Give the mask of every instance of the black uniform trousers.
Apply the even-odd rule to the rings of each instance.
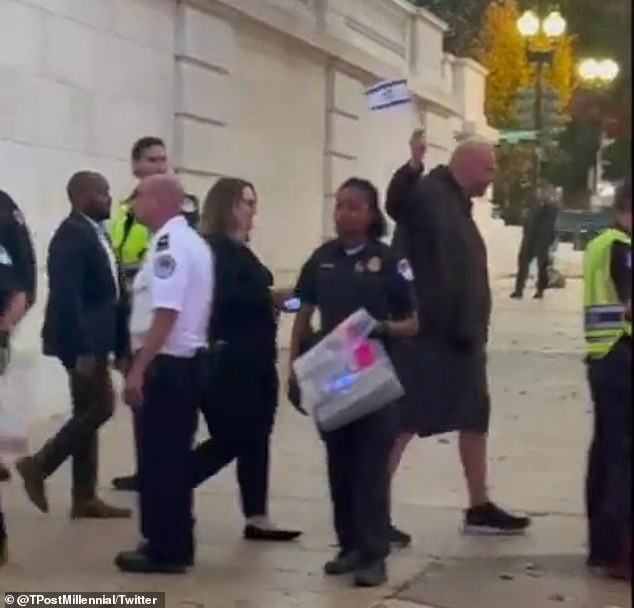
[[[594,432],[589,455],[586,485],[586,500],[589,534],[589,562],[598,565],[611,564],[623,556],[626,543],[631,543],[632,437],[631,418],[632,411],[631,368],[632,359],[631,339],[623,339],[602,359],[588,361],[588,376],[594,407]]]
[[[73,500],[89,500],[95,497],[98,473],[98,429],[112,417],[114,406],[114,396],[107,358],[99,358],[93,372],[90,376],[80,375],[67,365],[73,410],[72,417],[51,439],[47,441],[34,458],[45,476],[52,474],[70,455],[73,459],[72,466]]]
[[[256,361],[243,358],[239,354],[226,350],[214,355],[208,393],[201,405],[202,412],[209,430],[210,438],[199,444],[192,453],[190,468],[192,484],[195,488],[235,460],[243,514],[247,518],[267,515],[270,459],[270,440],[278,398],[278,375],[272,355]]]
[[[390,475],[388,467],[389,456],[395,440],[398,420],[396,406],[390,405],[339,429],[323,434],[326,446],[329,483],[333,508],[334,525],[341,553],[358,552],[364,565],[384,559],[389,555],[390,499]]]
[[[144,396],[142,405],[137,414],[139,459],[138,466],[141,533],[147,541],[147,553],[150,558],[162,562],[183,564],[193,557],[193,492],[188,476],[188,464],[197,424],[198,406],[200,396],[195,358],[181,358],[165,355],[157,355],[148,369],[144,381]]]
[[[549,248],[543,246],[533,247],[522,245],[518,257],[518,267],[515,291],[519,293],[523,292],[529,272],[531,262],[536,258],[538,274],[536,287],[538,291],[542,291],[548,288],[548,283]]]

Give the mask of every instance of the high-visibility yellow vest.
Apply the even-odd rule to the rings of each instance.
[[[607,355],[623,335],[632,335],[632,323],[625,318],[625,307],[619,298],[617,290],[611,275],[611,255],[612,245],[617,242],[631,246],[631,237],[620,229],[612,228],[603,232],[592,240],[587,246],[584,258],[584,306],[586,347],[588,358],[599,359]]]
[[[110,221],[110,235],[116,260],[122,273],[127,276],[136,273],[142,262],[149,245],[151,238],[149,230],[135,220],[130,199],[126,199],[120,203],[118,208]]]

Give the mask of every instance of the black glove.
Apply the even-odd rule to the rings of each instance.
[[[368,337],[371,339],[385,339],[389,337],[389,324],[385,321],[379,321],[375,328],[371,332]]]

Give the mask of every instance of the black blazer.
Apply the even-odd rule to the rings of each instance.
[[[273,283],[273,275],[247,246],[239,244],[229,237],[222,235],[216,235],[206,238],[215,255],[215,287],[213,311],[209,328],[209,342],[224,341],[232,352],[255,365],[267,367],[273,365],[276,359],[276,342],[277,324],[270,288]]]
[[[42,332],[43,350],[45,355],[58,357],[65,365],[72,367],[79,355],[107,356],[115,350],[117,291],[109,260],[95,228],[86,217],[72,212],[58,227],[49,245],[47,264],[49,289]]]

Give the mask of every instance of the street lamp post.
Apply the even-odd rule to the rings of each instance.
[[[541,18],[535,11],[527,10],[520,17],[517,22],[518,31],[526,41],[526,55],[529,62],[535,64],[536,70],[534,106],[533,110],[534,120],[534,128],[536,135],[534,185],[535,191],[539,182],[541,169],[543,133],[544,67],[552,64],[554,53],[553,41],[565,34],[567,24],[560,12],[556,10],[551,11],[545,18]],[[548,41],[548,49],[536,49],[531,47],[531,42],[540,34],[544,35]]]
[[[608,58],[601,59],[593,58],[587,58],[579,62],[577,68],[577,72],[582,82],[588,87],[599,89],[604,89],[610,86],[619,75],[620,68],[617,62]],[[600,137],[595,166],[592,172],[592,177],[589,182],[593,195],[598,198],[602,175],[603,159],[603,151],[607,143],[604,129],[602,124],[600,132]]]

